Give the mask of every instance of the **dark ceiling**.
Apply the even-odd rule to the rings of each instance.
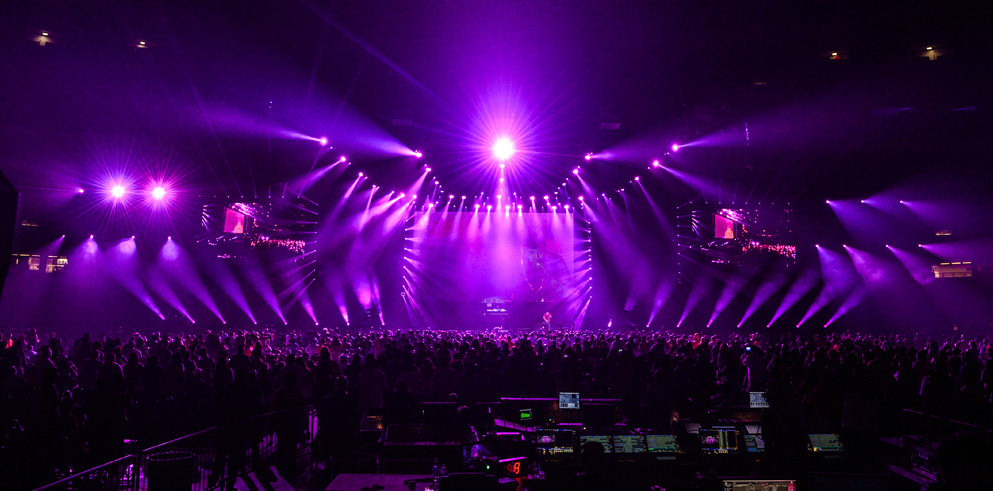
[[[308,170],[313,163],[313,142],[274,137],[273,127],[328,138],[360,167],[384,182],[409,183],[415,175],[412,165],[375,148],[391,138],[424,152],[446,186],[469,194],[487,187],[473,168],[480,160],[472,150],[482,112],[496,104],[528,122],[543,156],[540,171],[523,183],[523,192],[543,192],[556,185],[583,154],[639,142],[633,155],[617,163],[620,182],[672,141],[689,141],[720,134],[733,134],[728,152],[700,153],[701,169],[740,172],[757,184],[785,171],[795,192],[827,186],[830,193],[863,175],[876,189],[901,176],[952,168],[969,173],[980,168],[989,148],[992,32],[978,2],[812,2],[560,1],[374,0],[352,1],[11,1],[0,7],[0,54],[4,67],[0,82],[0,168],[22,187],[69,186],[109,166],[174,166],[201,192],[250,194]],[[831,162],[839,170],[825,181],[817,166]],[[928,45],[942,55],[935,61],[926,59]],[[45,47],[36,42],[40,32],[49,32]]]

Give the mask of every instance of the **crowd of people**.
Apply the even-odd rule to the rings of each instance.
[[[319,454],[328,455],[354,448],[362,415],[371,411],[382,414],[384,424],[416,422],[421,414],[417,406],[424,401],[486,402],[514,396],[552,397],[559,391],[575,391],[586,397],[618,398],[631,425],[664,429],[675,414],[682,419],[699,417],[711,409],[740,401],[750,391],[765,391],[783,441],[788,441],[791,427],[799,433],[843,432],[868,445],[895,423],[903,407],[983,426],[990,426],[993,389],[993,338],[933,339],[924,335],[867,335],[851,333],[703,335],[660,331],[620,332],[547,331],[531,332],[437,330],[345,332],[325,329],[317,331],[251,331],[85,336],[72,340],[31,330],[4,334],[0,341],[0,460],[5,476],[20,475],[25,483],[42,484],[68,472],[107,462],[132,450],[129,445],[146,446],[214,425],[238,433],[237,422],[266,411],[286,411],[310,405],[316,408],[320,429],[317,440]],[[279,472],[291,472],[285,459]],[[777,442],[775,434],[766,434],[766,441]]]

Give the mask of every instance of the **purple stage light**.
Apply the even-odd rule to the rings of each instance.
[[[656,159],[655,161],[654,159],[652,163],[653,167],[661,167],[660,161]]]
[[[593,154],[591,153],[587,153],[584,157],[584,159],[588,161],[592,160],[593,156]]]
[[[671,150],[674,152],[678,152],[678,151],[680,147],[678,144],[674,143],[671,146]]]
[[[513,142],[508,137],[501,137],[495,141],[492,149],[494,157],[498,160],[505,161],[512,157],[515,152],[515,147]]]
[[[92,234],[90,234],[89,237],[89,239],[92,239],[90,240],[94,239],[94,235]]]
[[[640,181],[640,176],[635,176],[634,179],[636,181]]]
[[[82,194],[86,191],[82,188],[78,188],[77,192],[80,194]]]
[[[430,167],[426,167],[425,170],[426,174],[427,173],[431,172],[432,169]]]
[[[421,151],[416,150],[413,152],[413,156],[418,159],[422,158],[423,155]]]
[[[328,139],[325,137],[321,137],[318,141],[321,146],[326,146],[328,143]]]
[[[165,197],[166,193],[166,189],[161,186],[156,186],[151,193],[152,197],[157,201],[161,201]]]
[[[117,199],[121,199],[126,193],[126,189],[121,184],[117,184],[111,187],[110,193],[113,198]]]
[[[363,172],[359,172],[358,175],[358,177],[363,177],[364,175],[364,173]]]
[[[826,205],[827,204],[831,204],[831,201],[829,200],[825,200]]]
[[[546,194],[543,198],[545,199],[543,200],[549,200],[549,196],[547,195]]]
[[[576,175],[580,174],[579,173],[579,168],[574,168],[576,169],[573,169],[572,173]]]

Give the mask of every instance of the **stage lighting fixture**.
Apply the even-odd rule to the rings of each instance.
[[[584,197],[583,196],[579,196],[578,199],[579,201],[583,201],[584,199]]]
[[[321,137],[318,141],[321,146],[326,146],[328,143],[328,139],[325,137]]]
[[[451,194],[449,196],[450,201],[452,198],[453,200],[455,196]]]
[[[825,200],[826,205],[827,204],[829,204],[832,202],[829,200]]]
[[[110,191],[111,196],[115,198],[115,199],[119,199],[123,197],[126,192],[125,188],[119,184],[113,186]]]
[[[661,167],[660,161],[656,159],[652,163],[653,167]]]
[[[359,172],[358,175],[358,177],[362,177],[364,176],[363,172]]]
[[[343,155],[341,156],[340,157],[339,162],[343,162],[347,161],[347,156]]]
[[[431,172],[432,169],[430,167],[426,167],[425,172],[427,173]]]
[[[460,198],[463,200],[464,200],[468,198],[464,195]]]
[[[864,204],[866,203],[866,200],[860,200],[861,203]]]
[[[82,194],[86,191],[82,188],[78,188],[80,189],[77,189],[77,192],[80,194]]]
[[[671,148],[673,152],[677,152],[678,151],[680,147],[678,144],[674,143],[671,146]]]
[[[480,204],[476,203],[478,204],[475,204],[475,208],[477,211],[480,207]]]
[[[549,196],[547,195],[546,194],[543,198],[543,199],[548,200],[549,200]]]
[[[636,181],[640,181],[640,176],[635,176],[634,179]]]
[[[133,240],[137,237],[134,235],[132,235],[131,238]]]
[[[162,200],[166,196],[166,192],[165,188],[161,186],[157,186],[152,190],[151,194],[153,198],[158,201]]]
[[[423,156],[422,152],[416,150],[413,152],[413,156],[418,159],[419,159]]]
[[[587,153],[584,157],[584,159],[588,161],[592,160],[593,156],[593,154],[591,153]]]
[[[579,173],[579,168],[574,168],[576,169],[573,169],[572,173],[576,175],[580,174]]]
[[[89,239],[94,239],[94,235],[92,234],[90,234],[89,237]]]
[[[493,156],[500,161],[504,161],[510,158],[516,152],[514,144],[508,137],[501,137],[496,140],[492,148]]]

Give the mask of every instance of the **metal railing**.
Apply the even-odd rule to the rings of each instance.
[[[37,489],[34,491],[156,491],[160,489],[189,489],[193,491],[208,491],[221,488],[228,481],[259,470],[265,471],[278,462],[278,453],[282,450],[284,461],[290,460],[297,467],[301,458],[309,466],[313,465],[310,453],[317,430],[316,411],[311,405],[296,410],[261,414],[243,422],[212,427],[144,449],[136,455],[127,455],[118,459],[73,475]],[[287,441],[296,443],[281,448],[278,441],[281,436]]]
[[[90,469],[74,474],[48,485],[42,487],[37,490],[94,491],[118,491],[135,489],[138,479],[138,458],[133,455],[127,455],[118,459]]]

